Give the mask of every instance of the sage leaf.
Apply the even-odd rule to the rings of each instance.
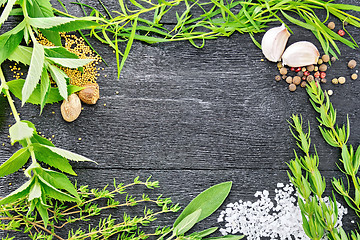
[[[9,16],[12,9],[16,1],[17,0],[8,0],[7,3],[6,7],[4,9],[0,18],[0,25],[1,25],[6,21]]]
[[[78,199],[75,198],[68,194],[61,191],[49,183],[44,179],[40,176],[37,176],[41,183],[42,187],[44,190],[46,195],[50,196],[52,198],[57,199],[61,201],[78,202]]]
[[[68,58],[77,59],[79,58],[76,54],[69,52],[66,48],[62,47],[45,47],[45,54],[47,57],[60,58]]]
[[[25,165],[28,160],[30,156],[30,151],[29,153],[28,148],[22,148],[15,153],[5,162],[0,166],[0,177],[5,177],[3,176],[9,175],[17,171],[23,166]]]
[[[47,98],[49,94],[50,88],[50,81],[48,73],[46,69],[44,67],[43,70],[41,77],[40,92],[40,114],[41,114],[46,103]]]
[[[96,162],[90,159],[75,153],[73,153],[67,150],[61,149],[60,148],[43,145],[40,145],[47,148],[53,152],[67,159],[78,162],[81,161],[86,161],[96,163]]]
[[[33,48],[19,45],[12,53],[8,58],[11,61],[16,61],[17,63],[21,62],[22,63],[25,65],[30,65]]]
[[[191,201],[176,220],[173,226],[174,228],[187,216],[191,214],[201,208],[201,214],[197,221],[199,222],[209,216],[220,207],[228,195],[232,186],[232,182],[224,182],[219,184],[218,184],[211,187],[201,193],[195,198]]]
[[[78,68],[90,63],[95,60],[93,59],[80,59],[62,58],[56,58],[48,57],[47,59],[51,60],[52,61],[57,64],[67,68]]]
[[[53,79],[56,83],[59,89],[59,92],[61,96],[63,99],[67,99],[68,95],[67,89],[67,85],[66,78],[68,78],[68,76],[61,70],[53,65],[50,64],[48,67],[49,67],[50,72]]]
[[[25,82],[24,80],[20,79],[16,80],[14,80],[7,83],[12,94],[21,100],[22,99],[22,95],[21,90]],[[46,100],[46,104],[50,104],[58,102],[62,100],[63,100],[63,98],[60,94],[58,88],[50,87],[47,99]],[[37,86],[30,97],[27,102],[29,103],[38,105],[41,104],[41,88],[39,84]],[[70,94],[71,94],[79,91],[85,88],[81,87],[80,87],[72,85],[68,85],[67,87],[69,95]]]
[[[44,50],[43,46],[38,43],[34,43],[34,47],[31,59],[31,61],[27,77],[26,77],[24,86],[22,90],[22,105],[26,104],[25,103],[29,98],[39,82],[44,64]]]
[[[15,50],[19,45],[22,40],[23,36],[23,31],[17,32],[19,33],[9,35],[7,34],[0,36],[0,64],[4,62]]]
[[[11,193],[4,198],[0,200],[0,206],[3,205],[15,202],[16,201],[27,196],[30,190],[30,187],[34,179],[32,177],[32,179],[28,181],[21,186],[16,190]]]
[[[201,214],[202,209],[199,209],[194,212],[188,215],[184,218],[183,218],[181,222],[178,223],[176,227],[174,227],[173,231],[176,236],[182,235],[191,229],[197,222]]]
[[[31,138],[33,135],[34,131],[30,126],[29,128],[28,124],[20,121],[20,122],[15,123],[14,125],[10,127],[9,132],[10,133],[11,143],[13,144],[18,141],[28,138]]]
[[[48,165],[68,174],[76,176],[76,174],[73,170],[72,167],[67,159],[54,152],[47,148],[43,142],[41,142],[41,137],[39,136],[40,139],[33,139],[38,141],[38,143],[33,143],[32,145],[35,152],[35,155],[37,160],[42,162],[48,164]]]
[[[39,181],[35,180],[34,184],[33,184],[29,193],[28,201],[31,201],[35,199],[40,198],[42,193],[41,192],[41,185],[37,182]]]

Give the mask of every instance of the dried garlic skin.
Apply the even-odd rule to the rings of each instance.
[[[262,51],[265,56],[268,60],[273,62],[277,62],[281,60],[281,57],[285,49],[288,39],[290,36],[290,34],[284,24],[283,24],[279,27],[277,27],[269,29],[263,36],[261,45],[262,47]]]
[[[301,67],[310,65],[315,64],[317,64],[320,56],[320,54],[318,50],[314,44],[310,42],[306,41],[301,41],[293,44],[288,47],[285,51],[282,56],[282,59],[283,65],[286,65],[290,67]]]

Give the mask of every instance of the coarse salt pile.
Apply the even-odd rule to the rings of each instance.
[[[302,219],[300,210],[297,204],[297,199],[293,185],[289,184],[278,183],[275,192],[275,197],[273,201],[269,196],[269,191],[265,190],[256,192],[254,195],[258,200],[254,202],[247,201],[245,202],[241,200],[237,202],[228,204],[226,209],[219,214],[218,222],[225,222],[225,227],[220,229],[220,230],[223,235],[232,234],[244,234],[248,240],[257,240],[266,237],[272,239],[309,239],[306,235],[302,228]],[[337,202],[338,210],[338,218],[337,226],[342,226],[342,219],[343,215],[347,214],[347,209]],[[328,203],[328,198],[324,198],[324,202]]]

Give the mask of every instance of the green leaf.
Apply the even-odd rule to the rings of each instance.
[[[208,229],[207,229],[200,232],[197,232],[193,233],[190,235],[188,236],[195,236],[199,238],[202,238],[207,236],[215,232],[216,230],[217,232],[218,227],[213,227]]]
[[[28,148],[22,148],[15,153],[5,162],[0,166],[0,177],[5,177],[3,176],[9,175],[17,171],[26,164],[30,156],[30,151],[29,153]]]
[[[46,69],[44,67],[43,70],[41,77],[40,92],[40,108],[41,106],[40,114],[41,114],[44,107],[46,103],[46,101],[48,97],[51,86],[50,85],[50,81],[48,73]]]
[[[118,64],[118,79],[120,76],[120,74],[123,67],[128,56],[135,37],[137,24],[137,18],[135,18],[133,23],[132,30],[130,34],[128,42],[121,61],[120,66]]]
[[[33,136],[34,130],[27,125],[29,124],[20,121],[20,122],[15,123],[14,125],[10,127],[9,131],[11,140],[12,145],[13,144],[18,141],[28,138],[30,138]]]
[[[8,87],[9,85],[9,90],[13,93],[15,97],[19,98],[20,100],[22,99],[22,95],[21,91],[23,84],[24,86],[25,81],[21,79],[17,79],[19,80],[14,80],[7,83]],[[51,87],[49,91],[47,99],[46,98],[46,103],[49,104],[55,103],[60,101],[64,99],[63,98],[60,94],[58,88]],[[39,84],[37,86],[30,97],[27,102],[30,103],[38,105],[42,104],[41,103],[41,88]],[[68,91],[69,95],[85,88],[81,87],[80,87],[72,85],[68,85]]]
[[[50,64],[48,68],[54,81],[55,81],[59,89],[59,92],[61,96],[63,99],[67,99],[68,95],[66,78],[68,78],[68,77],[63,71],[56,67]]]
[[[41,33],[43,34],[45,38],[51,42],[56,46],[60,46],[62,45],[61,40],[60,34],[56,32],[45,29],[41,29]]]
[[[41,186],[35,178],[35,181],[31,188],[31,191],[30,189],[28,200],[29,202],[35,199],[40,198],[42,194],[41,190]]]
[[[4,62],[15,50],[19,45],[22,40],[23,36],[23,31],[18,31],[20,32],[10,35],[5,34],[1,36],[0,37],[0,64]]]
[[[12,9],[16,1],[17,0],[8,0],[5,9],[4,9],[0,18],[0,25],[1,25],[6,21],[9,16]]]
[[[26,5],[29,16],[33,18],[42,17],[52,17],[54,16],[51,3],[50,4],[50,0],[30,0],[33,2],[31,3],[27,2],[27,4]]]
[[[34,149],[36,158],[37,160],[49,165],[50,166],[60,170],[60,171],[76,176],[76,174],[73,170],[72,167],[67,159],[63,157],[58,154],[53,152],[45,146],[49,146],[48,145],[44,145],[44,143],[33,143],[32,145]]]
[[[41,201],[38,201],[35,206],[44,222],[44,225],[46,229],[49,219],[47,208],[43,205],[42,206]]]
[[[66,48],[62,47],[46,47],[45,50],[45,54],[47,57],[58,58],[68,58],[77,59],[79,58],[76,54],[69,52]]]
[[[27,196],[30,190],[30,187],[33,181],[33,177],[32,179],[23,184],[23,185],[16,190],[11,193],[4,198],[0,200],[0,206],[15,202],[18,200]]]
[[[174,228],[187,216],[199,209],[203,210],[202,211],[198,221],[202,220],[209,216],[220,207],[228,195],[232,186],[232,182],[225,182],[211,187],[201,193],[194,199],[193,199],[176,220],[173,226]]]
[[[96,163],[94,161],[90,159],[75,153],[70,152],[70,151],[54,147],[44,145],[40,145],[47,148],[53,152],[67,159],[78,162],[85,161],[89,162],[93,162]]]
[[[34,43],[34,48],[31,59],[31,63],[29,69],[28,74],[25,80],[25,83],[22,90],[22,105],[26,104],[25,103],[29,98],[39,82],[44,64],[44,50],[43,46],[37,43]]]
[[[33,48],[19,45],[12,53],[8,58],[11,61],[15,61],[19,63],[20,62],[26,65],[30,65],[32,53],[33,52]]]
[[[225,235],[227,236],[218,237],[206,238],[202,240],[239,240],[245,237],[243,235],[239,236],[233,235]]]
[[[96,18],[86,17],[84,18],[73,19],[73,21],[66,23],[62,25],[57,26],[50,28],[49,29],[49,30],[57,32],[68,32],[91,28],[97,27],[100,25],[94,21],[92,20],[96,20]],[[82,20],[84,19],[90,19],[88,20]]]
[[[70,195],[63,192],[58,189],[49,183],[44,179],[40,176],[37,176],[40,181],[41,181],[42,185],[42,187],[47,195],[52,198],[55,199],[62,201],[77,202],[78,200]]]
[[[197,222],[201,214],[202,209],[199,209],[195,211],[188,215],[184,218],[174,227],[173,231],[176,236],[182,235],[191,229]]]
[[[29,18],[28,21],[29,24],[34,27],[42,29],[47,29],[64,24],[74,21],[76,20],[72,18],[60,17],[42,17],[40,18]]]
[[[80,59],[62,58],[56,58],[48,57],[47,59],[51,60],[52,61],[57,64],[67,68],[78,68],[90,63],[95,60],[93,59]]]

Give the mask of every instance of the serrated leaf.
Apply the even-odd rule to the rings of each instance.
[[[33,148],[34,148],[35,154],[37,160],[47,164],[50,166],[55,168],[63,172],[76,176],[76,174],[73,170],[72,167],[67,159],[63,157],[58,154],[53,152],[49,149],[44,144],[39,142],[40,143],[36,143],[32,144]]]
[[[23,38],[23,31],[17,32],[19,33],[9,35],[5,34],[1,36],[0,37],[0,64],[4,62],[15,50],[19,45]]]
[[[12,53],[8,58],[11,61],[15,61],[19,63],[20,62],[26,65],[30,65],[32,53],[33,52],[33,48],[19,45]]]
[[[30,156],[30,151],[29,153],[28,148],[22,148],[15,153],[5,162],[0,166],[0,177],[5,177],[3,176],[9,175],[17,171],[23,166],[25,165],[28,160]]]
[[[76,54],[69,52],[66,48],[62,47],[46,47],[45,49],[45,53],[47,57],[60,58],[68,58],[77,59],[79,58]]]
[[[52,17],[54,16],[51,3],[50,4],[50,0],[32,0],[28,2],[30,4],[26,4],[27,9],[29,16],[33,18],[42,17]]]
[[[67,85],[66,80],[67,76],[63,71],[56,67],[50,64],[49,67],[50,72],[53,79],[56,83],[58,87],[59,91],[60,94],[63,99],[67,99],[68,95],[67,89]]]
[[[191,229],[197,222],[201,214],[202,209],[199,209],[195,211],[188,215],[184,218],[174,227],[173,231],[176,236],[182,235]]]
[[[187,216],[199,209],[203,210],[202,211],[198,221],[202,220],[209,216],[220,207],[228,195],[232,186],[232,182],[224,182],[211,187],[201,193],[194,199],[187,206],[176,220],[173,226],[174,228]]]
[[[44,222],[44,225],[46,229],[49,219],[47,208],[43,205],[42,206],[41,201],[38,201],[35,206],[41,217]]]
[[[6,21],[9,16],[12,9],[16,1],[17,0],[8,0],[7,3],[6,7],[4,9],[0,18],[0,25],[1,25]]]
[[[78,68],[90,63],[94,61],[94,59],[79,59],[61,58],[56,58],[48,57],[47,59],[51,60],[52,61],[57,64],[67,68]]]
[[[41,186],[36,179],[30,190],[28,200],[29,202],[35,199],[40,198],[42,194],[41,190]]]
[[[9,87],[9,90],[13,93],[15,97],[19,98],[21,100],[22,98],[21,91],[23,84],[24,86],[25,81],[21,79],[17,79],[19,80],[14,80],[7,83]],[[63,99],[59,92],[58,88],[51,87],[49,91],[48,96],[46,100],[46,104],[50,104],[58,102],[62,100],[64,100]],[[41,99],[40,98],[41,94],[40,85],[38,84],[37,86],[30,97],[27,102],[33,104],[39,105],[41,103]],[[85,88],[81,87],[80,87],[72,85],[68,85],[68,93],[71,94],[79,91]]]
[[[83,161],[91,162],[96,163],[96,162],[90,159],[75,153],[73,153],[67,150],[61,149],[60,148],[43,145],[42,146],[47,148],[53,152],[67,159],[78,162]]]
[[[36,87],[40,79],[42,72],[42,68],[43,70],[45,56],[44,55],[44,50],[43,46],[37,43],[34,43],[34,48],[31,59],[31,63],[29,69],[28,74],[25,80],[25,83],[22,90],[22,105],[26,104],[25,103],[29,98]]]
[[[63,192],[58,189],[49,183],[44,179],[40,176],[37,176],[39,180],[40,180],[42,184],[42,188],[44,189],[46,195],[50,196],[51,198],[56,199],[62,201],[77,202],[78,200],[70,195]]]
[[[25,183],[16,190],[11,193],[4,198],[0,200],[0,206],[15,202],[16,201],[27,196],[30,190],[30,187],[33,181],[33,178]]]
[[[45,38],[51,42],[56,46],[60,46],[62,45],[61,41],[61,37],[59,33],[57,32],[51,31],[46,29],[42,29],[41,32]]]
[[[29,124],[22,122],[18,122],[11,126],[9,130],[11,141],[12,145],[13,144],[18,141],[28,138],[31,138],[33,135],[34,130],[27,125]]]
[[[79,19],[79,18],[75,21],[74,21],[61,25],[50,28],[49,30],[57,32],[70,32],[79,30],[83,29],[94,28],[98,26],[99,26],[99,24],[95,22],[96,18],[86,17]],[[85,19],[87,20],[82,20]]]
[[[28,21],[29,24],[34,27],[42,29],[47,29],[60,25],[74,21],[75,21],[75,19],[63,17],[42,17],[38,18],[29,18]]]
[[[44,67],[43,70],[41,77],[40,94],[40,109],[41,107],[40,114],[41,114],[44,107],[46,103],[46,101],[48,97],[50,89],[50,79],[47,71]]]

